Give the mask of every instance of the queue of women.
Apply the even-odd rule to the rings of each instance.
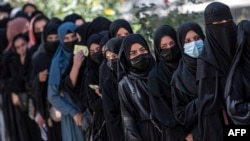
[[[236,24],[227,5],[219,2],[212,2],[204,10],[205,31],[195,22],[187,21],[179,25],[177,29],[165,24],[154,30],[154,52],[151,52],[149,45],[142,35],[134,33],[128,21],[124,19],[119,19],[112,21],[100,16],[87,23],[79,14],[70,14],[62,20],[56,17],[49,18],[31,4],[26,4],[21,11],[17,12],[15,16],[6,21],[6,28],[1,28],[1,45],[8,43],[2,50],[1,61],[1,94],[3,99],[4,127],[6,132],[5,137],[12,141],[160,141],[223,141],[225,125],[250,125],[249,95],[248,97],[250,78],[248,72],[250,68],[250,21],[244,20]],[[85,49],[75,52],[77,45]]]

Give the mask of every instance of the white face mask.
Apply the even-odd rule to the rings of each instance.
[[[198,57],[200,54],[203,48],[204,42],[203,44],[203,40],[199,39],[201,40],[194,41],[189,43],[184,44],[184,53],[191,57],[195,58],[199,58]]]

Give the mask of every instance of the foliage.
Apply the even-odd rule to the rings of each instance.
[[[140,5],[142,6],[133,5],[132,14],[133,15],[134,15],[133,19],[131,24],[133,25],[135,32],[141,34],[147,41],[149,45],[151,50],[153,50],[153,35],[154,29],[156,26],[156,24],[159,19],[158,15],[155,12],[156,8],[157,8],[155,4],[152,3],[148,5],[144,4]]]
[[[33,0],[33,3],[42,11],[49,17],[58,17],[62,19],[63,18],[67,15],[73,13],[73,12],[81,15],[87,21],[89,21],[98,16],[103,16],[111,20],[113,20],[120,16],[119,9],[120,5],[121,6],[122,1],[120,0]],[[22,0],[6,0],[9,1],[14,7],[18,6],[22,6],[25,2]]]

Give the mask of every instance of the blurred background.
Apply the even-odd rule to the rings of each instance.
[[[133,28],[136,33],[140,33],[145,36],[149,42],[151,42],[154,29],[160,25],[165,24],[171,25],[176,28],[183,22],[187,21],[191,21],[198,22],[204,28],[203,19],[203,12],[206,6],[211,2],[215,0],[0,0],[0,3],[7,2],[11,3],[11,7],[16,9],[21,8],[23,4],[29,2],[34,4],[49,17],[57,17],[62,18],[65,16],[74,12],[80,14],[86,21],[90,21],[98,16],[102,16],[106,17],[111,20],[119,18],[123,18],[129,21]],[[230,7],[236,23],[244,19],[250,19],[250,0],[217,0],[226,4]],[[0,13],[1,16],[1,10]]]

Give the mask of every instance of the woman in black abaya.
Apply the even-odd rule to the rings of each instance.
[[[204,44],[203,43],[205,37],[201,28],[197,23],[191,22],[186,22],[179,26],[177,32],[177,36],[178,44],[180,48],[182,53],[182,57],[180,61],[179,65],[173,76],[171,83],[172,87],[173,109],[176,119],[179,123],[185,127],[189,134],[186,138],[186,140],[190,140],[199,141],[198,128],[198,113],[197,108],[198,110],[197,103],[198,95],[197,90],[198,92],[196,81],[197,59],[202,50]]]
[[[184,128],[177,123],[175,119],[174,115],[172,111],[172,106],[171,87],[170,83],[172,76],[178,65],[181,54],[180,48],[177,46],[176,31],[171,26],[163,25],[156,29],[154,34],[155,54],[157,63],[151,71],[148,78],[149,79],[148,84],[150,96],[150,101],[152,113],[152,116],[157,119],[157,122],[160,126],[163,132],[162,135],[162,140],[176,141],[177,140],[184,140],[187,134]]]
[[[250,99],[249,95],[250,93],[249,85],[250,81],[249,71],[250,61],[249,55],[250,51],[250,21],[243,20],[238,24],[237,45],[237,49],[236,54],[234,60],[232,64],[232,67],[229,73],[225,89],[225,94],[227,110],[229,116],[232,120],[234,124],[239,125],[250,125],[249,107]]]
[[[224,125],[229,123],[230,121],[227,116],[225,108],[225,104],[224,95],[225,85],[228,74],[231,64],[232,60],[234,56],[236,40],[236,25],[233,20],[230,10],[228,6],[222,3],[218,2],[213,2],[207,6],[204,13],[205,21],[206,38],[203,50],[200,55],[197,62],[197,78],[199,91],[198,92],[198,101],[199,107],[198,120],[198,124],[200,135],[200,140],[205,141],[222,141],[223,139]]]
[[[109,31],[109,38],[118,37],[124,37],[130,34],[133,34],[133,31],[129,23],[129,22],[124,19],[118,19],[114,21],[113,21],[110,26]]]
[[[107,65],[110,71],[109,76],[107,76],[103,84],[102,97],[104,114],[108,132],[109,137],[110,141],[122,141],[124,140],[124,136],[122,128],[121,115],[120,105],[118,91],[118,79],[117,75],[118,65],[118,55],[123,38],[118,38],[116,37],[111,39],[107,42],[106,47],[107,48],[104,54],[105,54]]]
[[[35,103],[37,110],[37,122],[41,130],[45,127],[47,130],[47,137],[48,141],[55,141],[62,140],[61,137],[61,126],[60,122],[57,122],[53,121],[51,117],[50,118],[49,109],[52,107],[47,99],[47,94],[48,76],[53,56],[57,49],[59,45],[59,39],[57,34],[57,30],[60,25],[58,24],[53,23],[49,22],[47,26],[46,24],[43,34],[43,37],[44,41],[42,41],[44,45],[45,52],[40,54],[34,61],[33,64],[33,76],[34,74],[33,83],[32,82],[33,86],[34,93]]]
[[[18,138],[17,140],[24,141],[28,141],[39,140],[40,138],[40,134],[39,129],[37,125],[34,120],[30,119],[28,115],[28,99],[31,95],[30,94],[30,89],[29,84],[31,68],[31,53],[29,49],[28,51],[28,39],[23,34],[19,34],[14,37],[13,42],[14,53],[10,60],[10,76],[8,79],[6,86],[9,91],[12,98],[12,103],[14,106],[15,122],[17,126]]]
[[[85,90],[87,94],[88,98],[89,107],[93,113],[94,118],[93,129],[92,133],[94,138],[94,141],[104,141],[108,140],[108,138],[104,117],[102,102],[102,98],[101,100],[102,95],[99,90],[99,88],[95,89],[91,89],[90,85],[99,85],[99,67],[101,63],[103,60],[103,56],[99,43],[101,39],[103,36],[97,33],[90,35],[87,44],[90,52],[89,55],[88,63],[87,68],[87,77],[85,81]]]
[[[155,123],[154,119],[152,119],[150,107],[149,102],[149,93],[147,84],[148,78],[147,78],[149,73],[154,66],[155,62],[153,57],[150,52],[149,47],[147,43],[143,37],[139,34],[131,34],[126,36],[123,42],[118,56],[121,67],[118,73],[123,75],[119,76],[119,80],[118,89],[120,100],[121,111],[125,141],[160,141],[160,132],[158,128],[154,127]]]

